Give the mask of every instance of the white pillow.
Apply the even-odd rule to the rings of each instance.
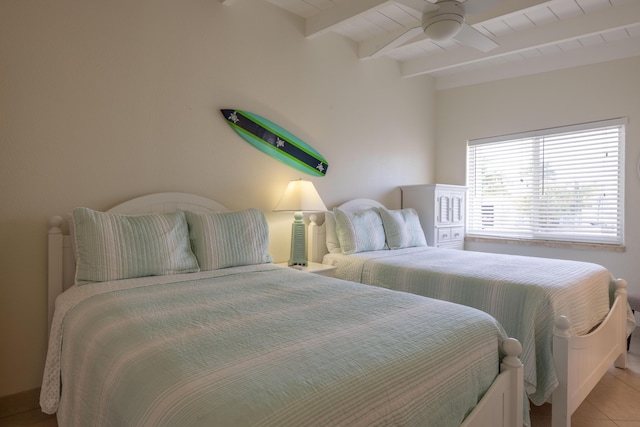
[[[378,208],[384,228],[387,244],[390,249],[396,249],[420,246],[427,246],[426,239],[416,211],[410,208],[399,210],[389,210],[383,207]]]
[[[338,208],[334,208],[333,212],[335,217],[337,236],[340,243],[340,247],[343,254],[351,254],[359,252],[380,250],[386,249],[385,236],[381,218],[377,210],[373,208],[358,212],[351,212],[342,210]]]
[[[326,242],[327,250],[331,253],[341,253],[340,243],[337,235],[335,217],[333,211],[326,211],[325,214],[325,228]]]
[[[147,276],[199,272],[198,263],[190,247],[187,223],[183,212],[160,213],[144,215],[127,215],[96,211],[86,208],[76,208],[73,212],[73,233],[77,254],[75,283],[81,284]]]
[[[257,209],[248,209],[243,211],[231,212],[198,213],[186,211],[186,215],[192,247],[202,271],[214,270],[228,267],[267,263],[272,262],[272,257],[267,253],[269,242],[269,234],[268,225],[262,212]]]

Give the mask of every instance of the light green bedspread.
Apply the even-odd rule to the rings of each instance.
[[[458,426],[491,384],[499,369],[499,346],[506,335],[494,318],[478,310],[419,296],[314,275],[268,264],[203,273],[117,281],[74,287],[57,297],[40,403],[46,413],[56,412],[60,426],[244,426],[255,425],[290,426],[355,425]]]
[[[578,335],[585,334],[604,319],[610,307],[609,292],[612,281],[611,274],[603,267],[593,263],[426,247],[366,252],[350,255],[326,254],[324,263],[338,265],[336,277],[453,302],[477,308],[494,316],[502,325],[509,336],[518,339],[523,347],[521,359],[525,367],[524,375],[527,392],[534,404],[542,405],[558,385],[552,357],[552,343],[555,317],[562,314],[569,317],[571,324],[570,333]]]

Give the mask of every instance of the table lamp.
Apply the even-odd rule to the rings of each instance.
[[[290,182],[280,200],[274,209],[275,212],[294,212],[294,221],[292,225],[290,258],[288,262],[288,266],[307,266],[306,251],[306,234],[305,225],[303,219],[303,212],[311,212],[326,211],[327,209],[315,188],[312,182],[299,179]]]

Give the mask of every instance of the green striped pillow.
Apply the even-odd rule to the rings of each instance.
[[[268,263],[272,261],[272,257],[268,254],[269,238],[269,229],[263,213],[257,209],[248,209],[243,211],[229,212],[200,213],[185,211],[189,229],[189,233],[193,250],[203,271],[220,269],[228,267]]]
[[[408,208],[400,210],[390,210],[380,207],[378,210],[380,214],[384,228],[387,243],[390,249],[397,249],[410,247],[423,246],[427,245],[425,236],[418,217],[417,212],[413,209]]]
[[[199,271],[197,260],[190,247],[188,229],[184,213],[180,211],[173,212],[142,215],[127,215],[96,211],[86,208],[76,208],[73,212],[73,222],[75,243],[77,252],[75,283],[81,284],[148,276],[195,272]]]
[[[379,250],[386,249],[385,235],[381,218],[377,210],[373,208],[358,212],[349,212],[335,207],[333,211],[335,217],[336,231],[342,253],[347,255],[359,252]]]

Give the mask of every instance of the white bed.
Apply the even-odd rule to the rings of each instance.
[[[174,221],[174,210],[200,213],[208,221],[214,212],[228,212],[222,205],[202,197],[181,193],[161,193],[131,200],[111,209],[108,214],[81,211],[76,218],[75,248],[60,216],[51,219],[48,242],[50,339],[40,403],[46,413],[56,412],[61,425],[211,425],[216,424],[373,425],[377,424],[440,425],[429,417],[443,418],[442,425],[457,425],[463,418],[462,426],[517,426],[523,424],[523,372],[518,341],[507,337],[494,318],[477,310],[445,302],[315,275],[273,265],[263,254],[238,266],[224,264],[227,254],[218,252],[211,258],[216,266],[204,268],[203,252],[194,251],[201,271],[192,273],[181,254],[164,275],[116,278],[123,272],[138,271],[142,266],[86,270],[86,247],[94,241],[83,236],[84,217],[112,220],[111,214],[167,214],[161,221]],[[461,410],[438,412],[461,394],[470,394],[473,405],[461,400]],[[203,249],[192,233],[206,223],[189,222],[190,247]],[[461,393],[454,384],[479,384],[480,390]],[[80,259],[77,272],[74,251]],[[172,239],[171,250],[179,246]]]
[[[410,215],[403,228],[415,230],[416,219],[407,211],[388,211],[378,202],[367,199],[357,199],[339,206],[343,228],[352,227],[348,221],[361,221],[363,230],[367,227],[366,240],[361,246],[366,249],[373,247],[379,250],[343,254],[336,233],[338,219],[330,212],[322,226],[312,221],[309,228],[309,260],[336,265],[336,277],[473,306],[486,311],[507,327],[507,332],[521,341],[524,349],[522,359],[525,366],[525,385],[530,396],[538,399],[537,405],[551,399],[554,427],[569,426],[572,414],[611,365],[622,368],[626,367],[626,339],[629,320],[625,280],[611,281],[608,272],[599,266],[573,262],[424,247],[422,242],[412,242],[405,247],[396,245],[393,250],[380,247],[384,234],[396,226],[391,222],[382,223],[385,215]],[[382,215],[379,225],[383,228],[382,236],[371,222],[374,215],[372,211]],[[516,317],[527,327],[509,329],[517,324]],[[595,283],[581,283],[583,276]],[[616,297],[611,305],[609,292]],[[504,270],[498,270],[498,265],[507,266]],[[536,315],[545,317],[530,321]],[[531,316],[520,315],[528,311]],[[597,282],[604,282],[604,288]]]

